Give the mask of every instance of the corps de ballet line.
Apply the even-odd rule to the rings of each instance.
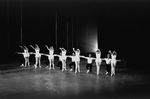
[[[22,54],[25,60],[25,61],[24,65],[21,65],[25,67],[30,66],[30,64],[29,59],[30,55],[34,54],[35,56],[35,63],[33,67],[36,69],[38,65],[41,69],[41,56],[44,55],[42,56],[47,56],[49,61],[49,65],[46,68],[50,70],[53,69],[55,69],[54,61],[54,57],[58,57],[59,58],[59,62],[57,66],[60,66],[60,68],[62,71],[66,71],[67,70],[66,67],[66,62],[67,58],[71,58],[72,62],[69,65],[70,71],[74,70],[72,68],[73,65],[75,73],[80,72],[80,58],[83,58],[87,60],[87,66],[86,64],[87,72],[87,73],[92,72],[92,61],[95,60],[96,66],[96,74],[99,75],[100,68],[102,60],[105,60],[106,64],[106,74],[108,74],[108,72],[111,76],[115,75],[115,69],[117,61],[121,61],[116,59],[117,55],[117,53],[115,51],[111,52],[110,50],[108,51],[107,58],[101,58],[101,53],[100,49],[97,49],[95,52],[95,56],[97,57],[91,57],[91,55],[90,53],[88,57],[81,55],[80,54],[80,50],[78,49],[73,48],[73,52],[72,55],[66,55],[67,51],[65,48],[58,48],[61,50],[60,55],[56,54],[54,54],[54,50],[53,46],[49,47],[46,44],[45,46],[49,52],[49,54],[40,53],[40,49],[38,45],[36,43],[35,47],[31,45],[29,46],[36,52],[29,52],[29,49],[25,46],[19,46],[25,51],[23,52],[15,52],[18,54]]]

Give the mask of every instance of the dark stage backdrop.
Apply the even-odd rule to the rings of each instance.
[[[83,53],[94,52],[95,47],[99,47],[102,52],[102,57],[106,57],[108,50],[115,50],[118,54],[118,58],[128,60],[128,58],[135,58],[136,53],[135,51],[139,49],[145,48],[143,44],[148,42],[145,35],[150,32],[149,30],[150,26],[149,23],[150,21],[149,16],[150,8],[149,6],[150,2],[146,0],[139,1],[139,0],[107,0],[78,0],[80,1],[72,0],[0,0],[0,41],[1,49],[0,47],[1,57],[2,61],[0,63],[7,63],[17,57],[13,52],[19,51],[23,51],[19,47],[19,45],[26,45],[28,48],[30,44],[31,45],[37,44],[41,47],[41,52],[48,53],[44,45],[54,46],[56,54],[60,52],[59,47],[63,47],[67,49],[70,55],[73,47],[81,49],[81,52]],[[33,51],[30,47],[29,50]]]

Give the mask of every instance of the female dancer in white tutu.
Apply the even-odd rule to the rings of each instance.
[[[22,63],[21,68],[23,66],[27,67],[25,66],[30,66],[29,58],[30,54],[29,55],[28,49],[25,45],[24,48],[21,46],[20,47],[25,51],[23,53],[19,52],[16,53],[19,54],[23,54],[23,56],[25,60],[25,64],[23,65]]]
[[[99,48],[95,53],[96,55],[96,61],[95,59],[97,70],[97,75],[99,75],[100,67],[102,61],[101,58],[101,52]]]
[[[75,69],[75,73],[77,73],[77,69],[79,73],[80,71],[80,50],[79,49],[75,50],[73,47],[73,51],[75,52],[75,66],[76,64]]]
[[[111,55],[111,76],[115,75],[115,69],[117,61],[121,61],[120,60],[116,60],[117,54],[115,51],[111,52],[110,50],[109,52]]]
[[[40,68],[41,68],[41,55],[39,46],[38,46],[36,43],[35,48],[31,45],[30,45],[35,51],[36,52],[31,54],[35,54],[35,56],[36,62],[34,66],[36,70],[38,63]]]
[[[63,48],[59,48],[61,51],[62,57],[61,55],[62,63],[62,71],[66,70],[66,60],[67,56],[66,55],[67,51]]]
[[[67,56],[66,55],[67,51],[63,48],[60,48],[61,52],[60,55],[55,54],[53,55],[59,57],[59,61],[61,61],[57,64],[60,65],[62,64],[62,66],[60,66],[60,69],[62,69],[62,71],[66,70],[66,60]]]
[[[48,70],[51,70],[51,66],[52,66],[54,70],[54,49],[52,45],[50,48],[46,45],[45,45],[49,52],[49,55],[47,55],[48,57],[49,62],[49,66],[45,67],[48,68],[50,69]]]

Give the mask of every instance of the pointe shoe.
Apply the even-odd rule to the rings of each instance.
[[[22,63],[20,67],[24,67],[24,63],[23,65]]]
[[[108,73],[109,72],[104,73],[107,75]]]
[[[115,74],[113,73],[110,75],[113,76]]]
[[[89,71],[88,69],[86,73],[89,73]]]
[[[46,66],[47,70],[49,67],[50,66]]]

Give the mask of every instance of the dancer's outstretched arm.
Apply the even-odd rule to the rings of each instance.
[[[66,55],[67,58],[72,58],[74,56],[69,55]]]
[[[80,55],[81,58],[83,58],[87,59],[89,57],[87,57]]]
[[[18,54],[24,54],[21,52],[14,52]]]
[[[96,60],[96,58],[92,57],[91,56],[92,60]]]
[[[35,48],[31,45],[29,46],[35,50]]]
[[[52,55],[55,57],[56,55],[56,57],[60,57],[60,55],[56,54]]]
[[[33,52],[29,52],[29,54],[36,54]]]

